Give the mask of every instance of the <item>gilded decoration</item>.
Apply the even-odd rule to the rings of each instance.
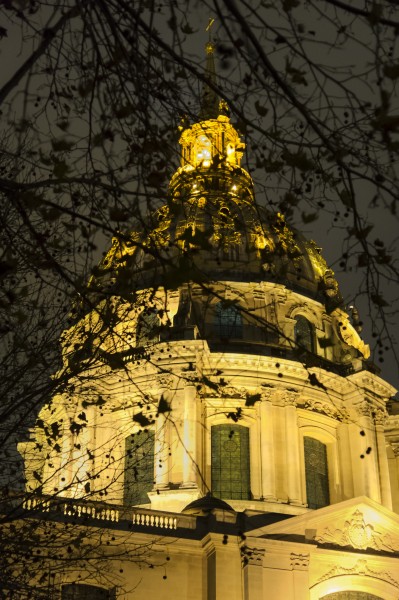
[[[345,575],[358,575],[376,578],[388,582],[399,589],[399,582],[392,576],[390,572],[382,570],[376,570],[370,567],[366,559],[359,559],[352,567],[348,567],[341,565],[336,565],[318,579],[317,583],[329,580],[335,577]]]
[[[307,250],[310,261],[312,265],[313,269],[317,276],[321,279],[328,268],[328,266],[324,258],[322,257],[321,252],[322,249],[316,245],[316,244],[312,239],[306,242],[305,246]]]
[[[329,527],[325,528],[321,535],[315,537],[314,539],[321,544],[331,544],[341,546],[351,546],[356,549],[365,550],[369,548],[382,551],[395,552],[399,551],[399,540],[393,541],[390,535],[382,533],[375,529],[374,525],[365,521],[363,513],[357,509],[352,515],[351,519],[346,521],[341,529],[338,528],[333,530]]]
[[[278,239],[277,248],[292,258],[295,266],[299,266],[300,261],[303,257],[302,253],[295,240],[293,231],[286,225],[284,216],[280,213],[277,213],[272,229]]]
[[[344,311],[337,309],[333,314],[337,321],[337,328],[339,337],[347,344],[352,347],[359,351],[362,356],[367,359],[370,355],[370,350],[369,346],[364,343],[355,329],[350,322],[348,315]]]

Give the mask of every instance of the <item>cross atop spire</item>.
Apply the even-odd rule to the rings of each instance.
[[[215,67],[214,54],[215,47],[211,38],[211,28],[214,22],[214,18],[210,18],[206,30],[209,34],[209,39],[206,45],[206,62],[205,75],[209,83],[205,82],[203,84],[201,99],[200,118],[202,120],[217,118],[219,114],[219,102],[220,100],[217,94],[213,88],[217,83],[216,71]]]

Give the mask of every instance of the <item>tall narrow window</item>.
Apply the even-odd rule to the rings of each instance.
[[[309,508],[316,509],[326,506],[330,504],[328,475],[327,452],[326,445],[316,439],[309,437],[304,437],[305,468],[307,501]]]
[[[221,302],[216,305],[215,316],[215,323],[218,337],[225,339],[242,339],[243,335],[242,318],[241,310],[234,305]]]
[[[149,501],[147,493],[152,490],[154,483],[154,431],[150,430],[142,430],[126,438],[125,448],[126,454],[124,480],[124,505],[130,505],[147,504]]]
[[[294,333],[294,337],[295,343],[299,348],[301,350],[305,350],[309,352],[314,352],[314,331],[313,326],[303,315],[299,315],[295,318]]]
[[[61,600],[116,600],[115,590],[108,590],[97,586],[78,583],[72,583],[68,584],[63,584],[61,591]]]
[[[142,346],[149,343],[153,343],[159,340],[160,324],[156,309],[151,307],[146,309],[139,315],[137,323],[137,345]]]
[[[250,466],[249,443],[249,428],[240,425],[230,424],[220,425],[212,426],[211,431],[211,465],[212,491],[213,495],[220,498],[233,499],[250,499]]]

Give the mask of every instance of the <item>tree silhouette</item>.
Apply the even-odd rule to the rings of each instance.
[[[163,249],[142,241],[166,215],[159,211],[167,194],[167,184],[179,164],[177,140],[186,123],[196,121],[204,92],[224,100],[247,145],[246,167],[255,181],[258,204],[283,215],[300,229],[312,230],[317,241],[331,228],[337,240],[331,254],[335,269],[357,281],[347,300],[354,301],[371,324],[375,360],[382,363],[386,352],[397,357],[392,325],[397,317],[395,284],[399,276],[393,232],[387,231],[397,219],[399,120],[396,98],[399,62],[396,38],[399,27],[394,1],[368,2],[362,7],[337,0],[282,0],[276,3],[227,0],[151,2],[65,0],[53,6],[36,0],[3,1],[0,52],[13,56],[0,90],[2,128],[0,169],[1,277],[2,394],[1,423],[5,517],[11,539],[18,510],[9,508],[10,498],[23,491],[21,464],[14,445],[32,424],[44,402],[90,374],[90,366],[100,359],[111,369],[124,368],[115,362],[115,349],[151,361],[151,341],[169,339],[168,307],[138,294],[122,270],[117,283],[117,307],[110,304],[114,283],[100,257],[112,236],[115,244],[107,257],[113,261],[122,247],[141,250],[143,263],[156,262],[169,276],[170,287],[186,281],[192,263],[169,264]],[[238,317],[235,303],[220,309],[218,326],[224,330],[243,325],[266,329],[269,341],[280,333],[245,312]],[[204,64],[201,50],[206,40],[204,8],[217,19],[211,30],[219,66],[217,78]],[[118,326],[134,301],[142,308],[140,342]],[[206,249],[209,239],[186,229],[178,240],[188,248]],[[81,330],[80,317],[91,310],[99,315],[96,333]],[[172,332],[187,325],[190,290],[186,290],[187,303],[180,306]],[[294,339],[286,341],[292,350],[301,350],[304,364],[311,365],[311,348]],[[194,306],[190,328],[204,328],[204,315]],[[140,425],[145,428],[157,416],[147,416],[145,398]],[[65,356],[60,360],[58,339],[64,329]],[[14,583],[11,567],[3,567],[11,588]],[[54,448],[58,432],[44,431]],[[86,427],[83,418],[73,421],[77,429]],[[197,278],[205,292],[209,282]],[[353,324],[361,327],[355,308]],[[72,347],[66,342],[72,326]],[[38,488],[44,483],[38,473]]]

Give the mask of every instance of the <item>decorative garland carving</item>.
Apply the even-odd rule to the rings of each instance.
[[[376,530],[372,524],[365,522],[363,513],[358,509],[352,514],[352,518],[348,521],[345,521],[344,526],[340,529],[331,530],[328,526],[322,534],[313,538],[318,542],[322,544],[331,544],[341,546],[351,546],[354,548],[364,550],[369,548],[391,552],[395,552],[399,551],[399,540],[395,544],[388,534],[384,534]]]
[[[314,398],[307,398],[302,406],[300,406],[304,408],[320,414],[323,414],[329,417],[336,419],[340,421],[349,421],[349,415],[348,411],[344,408],[338,408],[330,403]]]
[[[344,575],[359,575],[377,578],[388,582],[399,589],[399,582],[387,571],[377,571],[368,566],[366,559],[359,559],[354,565],[353,567],[347,567],[340,565],[336,565],[318,579],[317,584],[337,576]]]

